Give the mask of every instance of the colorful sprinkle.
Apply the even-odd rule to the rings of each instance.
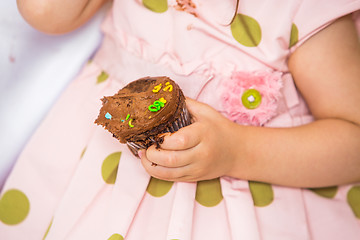
[[[165,104],[167,102],[163,97],[158,100],[159,101]]]
[[[156,112],[160,110],[160,107],[158,107],[154,105],[151,105],[148,107],[149,111],[154,112]]]
[[[130,117],[130,114],[127,114],[126,119],[127,121]]]
[[[112,120],[112,115],[108,112],[105,114],[105,118],[110,120],[111,118]]]
[[[171,82],[167,82],[166,85],[166,86],[163,90],[163,91],[167,91],[172,92],[173,88],[173,86],[169,83]]]
[[[132,120],[134,119],[130,119],[129,121],[129,125],[132,129],[134,126],[133,124],[132,126]]]
[[[164,107],[164,103],[161,101],[158,100],[154,102],[154,105],[162,107]]]
[[[159,98],[161,99],[154,101],[154,103],[148,107],[149,111],[154,112],[156,112],[160,110],[162,106],[163,108],[166,102],[167,101],[163,98]]]
[[[153,90],[151,91],[155,93],[159,92],[162,86],[161,82],[159,85],[155,86]]]

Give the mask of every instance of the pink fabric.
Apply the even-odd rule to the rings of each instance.
[[[20,157],[2,192],[0,200],[0,239],[16,239],[78,239],[183,239],[358,239],[360,235],[360,222],[355,197],[360,185],[340,186],[324,190],[325,194],[306,189],[291,188],[251,182],[227,177],[195,183],[167,182],[153,179],[145,172],[139,160],[132,155],[125,145],[119,143],[107,132],[93,123],[98,113],[102,97],[113,94],[130,81],[145,76],[167,75],[177,81],[187,96],[206,102],[225,115],[227,110],[221,101],[222,89],[235,71],[252,74],[259,71],[280,72],[273,89],[268,89],[276,99],[276,105],[262,122],[265,127],[290,127],[308,123],[313,120],[287,69],[286,61],[290,52],[310,36],[337,18],[360,8],[360,1],[315,1],[310,0],[286,1],[241,0],[238,11],[254,28],[253,39],[260,40],[257,46],[247,46],[234,38],[229,22],[234,13],[235,1],[193,0],[196,12],[179,11],[175,1],[168,1],[168,8],[161,13],[155,12],[138,0],[117,0],[102,26],[105,36],[104,41],[92,62],[86,66],[63,94],[25,148]],[[292,24],[298,26],[297,44],[289,48]],[[12,188],[23,194],[13,195]],[[253,85],[260,90],[265,86]]]

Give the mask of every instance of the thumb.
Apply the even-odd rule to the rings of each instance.
[[[186,105],[188,110],[194,119],[196,121],[200,121],[213,112],[216,112],[217,114],[217,111],[207,104],[203,103],[187,97],[186,100]]]

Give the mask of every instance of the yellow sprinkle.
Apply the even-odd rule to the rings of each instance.
[[[158,101],[163,102],[165,104],[167,102],[163,97],[158,100]]]
[[[166,86],[163,90],[163,91],[167,91],[171,92],[173,90],[173,86],[169,83],[171,82],[166,82]]]
[[[135,126],[131,124],[133,123],[131,123],[133,119],[130,119],[129,121],[129,125],[131,128]]]
[[[162,86],[161,82],[159,85],[155,86],[153,90],[151,91],[155,93],[159,92]]]

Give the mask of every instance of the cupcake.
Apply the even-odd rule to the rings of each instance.
[[[163,76],[159,77],[147,77],[136,80],[130,83],[118,91],[115,95],[102,98],[102,107],[95,123],[102,126],[111,133],[117,139],[122,143],[126,144],[136,157],[140,149],[146,149],[155,143],[158,147],[163,140],[162,134],[168,132],[172,133],[191,123],[191,117],[186,107],[184,94],[180,88],[174,81],[167,77]]]

